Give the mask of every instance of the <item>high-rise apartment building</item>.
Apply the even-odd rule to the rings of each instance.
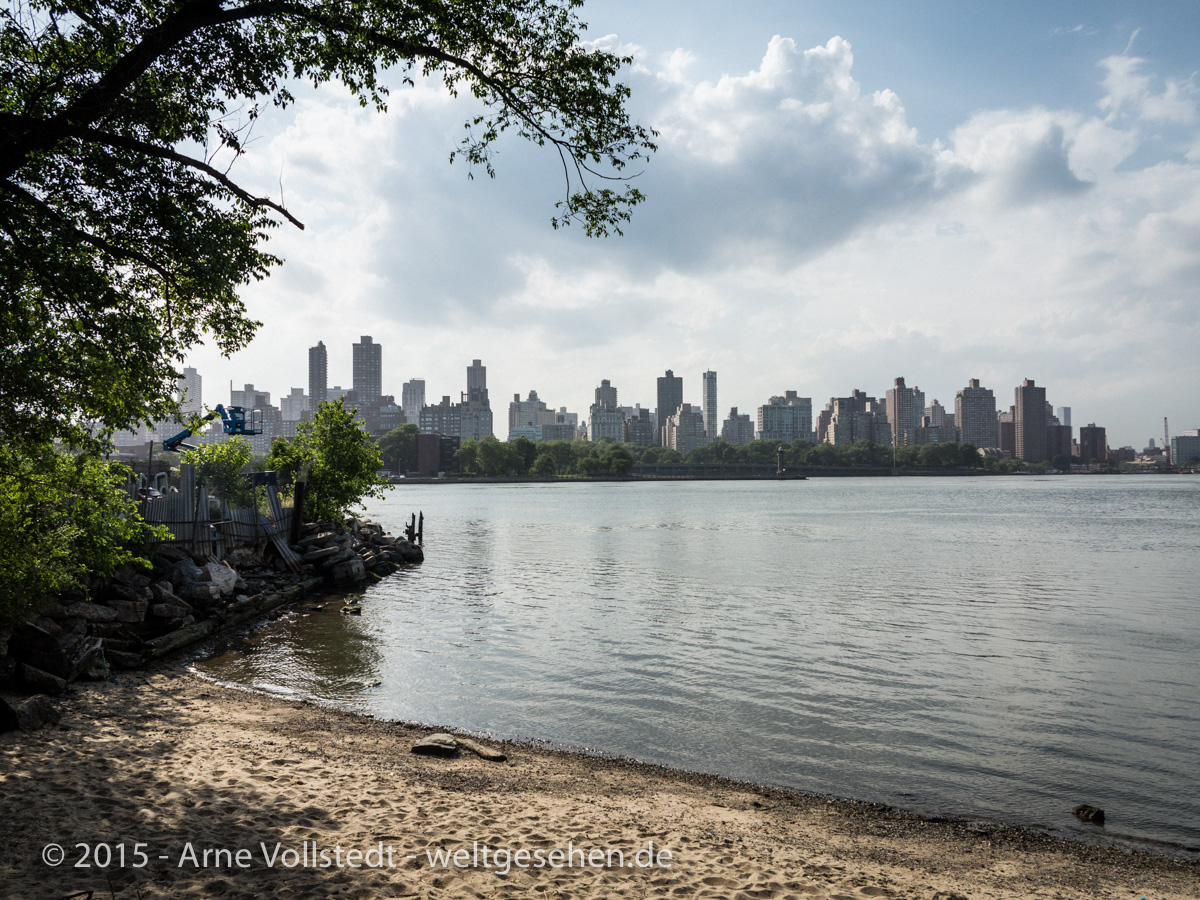
[[[702,387],[703,395],[702,399],[706,441],[711,442],[716,440],[720,432],[720,425],[717,409],[717,372],[709,370],[702,374]]]
[[[749,414],[739,414],[737,407],[732,407],[728,416],[722,426],[721,439],[729,444],[742,445],[748,444],[754,440],[754,425]]]
[[[381,345],[374,343],[371,336],[363,335],[359,342],[353,345],[353,388],[358,404],[366,406],[378,403],[382,394],[382,370]]]
[[[811,398],[797,396],[797,391],[786,391],[784,396],[772,396],[767,404],[757,408],[758,439],[789,443],[796,440],[810,441],[812,437],[812,405]]]
[[[1079,445],[1081,461],[1086,465],[1107,461],[1108,451],[1106,436],[1106,429],[1091,423],[1086,426],[1082,426],[1079,433]]]
[[[892,446],[900,446],[907,443],[909,433],[920,425],[925,406],[924,394],[918,387],[906,388],[904,377],[897,377],[894,381],[894,387],[886,392],[886,415],[891,428]]]
[[[605,378],[595,390],[595,399],[589,411],[589,435],[591,441],[596,442],[604,438],[609,438],[617,442],[624,441],[624,430],[625,416],[618,407],[617,389],[611,385],[610,381]]]
[[[283,420],[292,422],[301,420],[308,409],[308,398],[304,393],[302,388],[293,387],[288,395],[280,398],[280,407]]]
[[[1063,406],[1057,408],[1057,417],[1061,425],[1067,426],[1071,426],[1071,407],[1067,406]]]
[[[922,423],[923,425],[941,428],[946,427],[946,411],[944,406],[935,398],[931,404],[925,407],[924,412],[924,416],[928,418],[928,423]]]
[[[418,425],[421,434],[434,434],[450,438],[459,438],[461,431],[461,404],[452,404],[449,395],[444,395],[439,404],[424,406],[419,414]]]
[[[420,410],[425,406],[425,381],[421,379],[411,379],[402,385],[401,407],[407,423],[419,424]]]
[[[182,375],[177,381],[177,389],[181,405],[181,411],[185,417],[200,414],[202,410],[202,377],[195,368],[185,367]]]
[[[1014,420],[1015,457],[1028,463],[1043,462],[1047,460],[1047,425],[1045,387],[1036,387],[1034,380],[1024,379],[1022,385],[1015,389]]]
[[[955,400],[955,425],[958,430],[962,442],[971,444],[978,448],[998,447],[997,414],[995,398],[991,389],[982,388],[978,379],[970,379],[967,387],[958,391]]]
[[[309,384],[308,388],[309,408],[314,414],[320,404],[328,401],[328,377],[327,354],[326,348],[321,340],[316,346],[309,348]]]
[[[478,358],[467,369],[467,391],[462,394],[461,429],[461,437],[464,442],[469,439],[481,440],[486,437],[494,437],[492,416],[486,383],[486,368]]]
[[[676,413],[668,417],[664,432],[667,446],[683,454],[704,444],[704,420],[702,411],[682,402]]]
[[[892,434],[885,410],[885,403],[855,388],[849,397],[831,399],[818,419],[818,436],[823,424],[824,436],[818,440],[836,445],[842,445],[860,441],[867,441],[887,446],[891,445]]]
[[[660,443],[664,446],[668,446],[666,435],[666,421],[668,417],[675,413],[683,402],[683,378],[674,376],[672,370],[667,369],[664,377],[657,378],[657,398],[656,419],[659,425],[660,433]]]
[[[650,411],[639,407],[634,410],[632,415],[626,417],[623,428],[624,432],[624,442],[642,446],[649,446],[657,444],[656,428]]]

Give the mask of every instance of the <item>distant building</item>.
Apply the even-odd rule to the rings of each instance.
[[[382,370],[381,345],[374,343],[370,335],[360,337],[360,342],[353,345],[353,389],[356,393],[358,405],[370,406],[378,402],[382,394]]]
[[[944,408],[937,399],[934,399],[931,404],[925,407],[924,412],[924,416],[928,417],[930,426],[943,427],[946,425],[946,412]]]
[[[451,437],[461,437],[461,404],[451,404],[450,396],[443,396],[440,404],[424,406],[419,415],[418,425],[421,434],[433,434]]]
[[[1170,439],[1170,458],[1172,466],[1191,466],[1200,461],[1200,430],[1190,430]]]
[[[308,394],[310,411],[315,412],[319,405],[329,399],[327,391],[328,383],[327,350],[323,342],[319,341],[317,345],[309,349],[309,385]]]
[[[415,424],[419,422],[420,410],[425,404],[425,381],[421,379],[411,379],[402,385],[401,405],[407,422]]]
[[[672,370],[668,369],[663,377],[657,378],[657,401],[656,418],[660,431],[660,443],[664,446],[669,446],[666,437],[666,420],[678,410],[683,402],[683,378],[674,376]]]
[[[1010,407],[1009,411],[998,413],[997,418],[997,433],[998,445],[1005,458],[1016,458],[1015,411],[1015,407]]]
[[[667,423],[663,430],[667,446],[682,454],[689,452],[705,443],[703,412],[687,403],[682,403],[676,413],[667,417]]]
[[[308,409],[308,397],[304,393],[302,388],[293,387],[288,396],[280,398],[280,405],[283,421],[300,421]]]
[[[886,392],[886,416],[890,424],[892,443],[895,446],[903,445],[910,430],[920,426],[925,406],[924,394],[918,387],[906,388],[904,377],[897,377],[894,381],[894,387]]]
[[[1081,426],[1079,434],[1079,444],[1081,461],[1086,465],[1105,462],[1108,458],[1108,451],[1105,428],[1096,426],[1093,422],[1086,426]]]
[[[525,436],[534,441],[542,440],[542,427],[548,425],[553,425],[555,421],[555,412],[547,408],[546,403],[538,398],[536,391],[530,389],[527,400],[521,400],[519,393],[514,395],[514,399],[509,405],[508,440],[514,440],[519,436]]]
[[[181,411],[184,417],[201,414],[202,410],[202,377],[195,368],[185,367],[182,375],[177,381],[177,390],[181,404]]]
[[[703,399],[702,399],[706,441],[710,442],[717,439],[720,425],[718,417],[717,392],[717,372],[709,370],[703,373],[702,378]]]
[[[743,445],[751,443],[754,439],[755,426],[749,414],[739,414],[737,407],[732,407],[728,416],[722,426],[721,439],[730,444]]]
[[[998,424],[995,398],[991,389],[982,388],[978,379],[970,379],[967,387],[958,391],[955,398],[955,424],[962,442],[971,444],[978,448],[998,447]]]
[[[467,370],[467,391],[462,396],[460,420],[461,424],[460,436],[464,442],[470,439],[481,440],[486,437],[494,437],[492,416],[486,383],[486,367],[476,358]]]
[[[884,402],[866,395],[862,391],[854,389],[850,397],[831,398],[821,416],[824,423],[824,442],[836,445],[843,445],[859,441],[867,441],[891,447],[891,433]]]
[[[1052,460],[1059,455],[1068,457],[1072,456],[1073,430],[1070,426],[1059,424],[1052,424],[1047,426],[1047,459]]]
[[[633,415],[626,418],[624,424],[624,442],[631,444],[643,446],[650,446],[658,443],[655,424],[652,416],[649,410],[638,407]]]
[[[1034,380],[1026,379],[1015,390],[1014,419],[1015,447],[1015,457],[1028,463],[1045,462],[1047,458],[1046,430],[1047,425],[1045,388],[1036,386]]]
[[[789,443],[796,440],[811,441],[812,405],[811,398],[797,396],[797,391],[786,391],[784,396],[772,396],[767,404],[757,408],[758,439]]]
[[[1071,426],[1071,407],[1067,406],[1058,407],[1057,416],[1061,425],[1067,426]]]

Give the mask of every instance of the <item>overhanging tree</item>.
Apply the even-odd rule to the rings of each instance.
[[[492,174],[492,145],[507,130],[556,151],[566,183],[553,226],[579,222],[591,236],[617,231],[643,196],[626,179],[628,165],[653,151],[653,133],[631,121],[624,104],[630,92],[615,79],[626,58],[580,45],[579,0],[23,0],[0,12],[0,51],[6,71],[0,87],[0,316],[6,359],[0,369],[0,435],[9,441],[61,440],[87,446],[95,422],[117,429],[170,412],[177,367],[188,348],[208,336],[226,353],[246,344],[256,328],[236,292],[281,262],[263,249],[269,230],[285,220],[302,228],[278,198],[256,196],[239,185],[218,160],[243,153],[245,131],[266,108],[290,104],[292,83],[341,81],[365,104],[385,109],[389,84],[412,84],[417,77],[439,77],[451,93],[468,92],[484,104],[455,153]]]

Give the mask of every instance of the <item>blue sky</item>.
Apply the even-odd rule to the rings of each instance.
[[[403,380],[424,376],[430,399],[462,392],[471,358],[484,359],[498,424],[513,393],[535,390],[550,404],[584,413],[601,378],[611,379],[623,403],[654,404],[654,379],[668,367],[684,377],[685,399],[699,402],[701,371],[717,370],[720,407],[747,411],[789,388],[813,398],[815,409],[855,388],[880,396],[899,375],[951,408],[955,391],[977,376],[1005,408],[1023,377],[1047,386],[1050,402],[1074,408],[1074,424],[1105,424],[1112,445],[1144,444],[1170,415],[1173,433],[1200,426],[1200,301],[1200,5],[1192,3],[691,3],[591,0],[582,11],[591,39],[636,57],[627,74],[637,118],[661,131],[661,149],[639,179],[649,199],[623,237],[589,242],[579,231],[553,232],[548,223],[562,188],[556,159],[511,140],[500,147],[497,180],[467,179],[463,165],[445,163],[472,108],[428,84],[397,90],[386,116],[360,110],[335,87],[304,95],[292,110],[268,117],[235,175],[284,199],[309,227],[279,229],[271,248],[288,262],[243,297],[265,327],[251,346],[228,361],[204,347],[189,360],[205,378],[205,402],[226,401],[229,380],[280,394],[307,383],[307,347],[322,339],[330,349],[330,383],[350,383],[350,344],[368,333],[384,346],[384,390],[399,395]]]

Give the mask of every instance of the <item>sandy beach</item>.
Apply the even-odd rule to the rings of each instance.
[[[62,701],[63,719],[58,728],[0,735],[0,895],[6,898],[112,898],[690,897],[956,900],[960,898],[1189,898],[1200,896],[1200,863],[1058,840],[1021,830],[925,819],[877,806],[809,797],[621,761],[487,742],[507,754],[507,762],[487,761],[467,751],[450,760],[413,755],[410,746],[430,730],[357,717],[306,703],[284,701],[216,686],[175,667],[77,688]]]

